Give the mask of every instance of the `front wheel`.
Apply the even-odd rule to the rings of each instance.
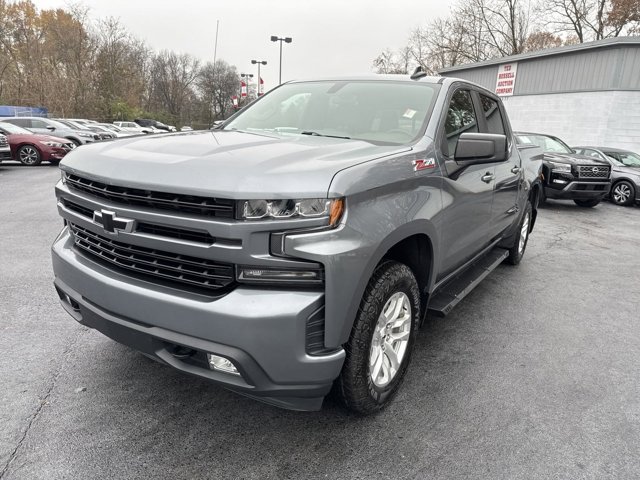
[[[625,206],[629,205],[633,203],[635,199],[635,190],[633,185],[629,181],[623,180],[614,185],[611,192],[611,199],[616,205]]]
[[[393,261],[387,261],[378,266],[368,284],[360,304],[355,322],[348,342],[345,346],[346,357],[343,369],[336,385],[339,397],[350,410],[362,414],[374,413],[388,404],[396,393],[402,381],[409,363],[417,331],[420,312],[420,296],[417,282],[410,268],[403,264]]]
[[[41,155],[39,151],[35,146],[31,145],[23,145],[18,149],[17,156],[19,161],[23,164],[29,166],[38,166],[41,162]]]
[[[532,206],[530,202],[527,202],[525,210],[520,223],[516,237],[512,246],[509,250],[509,254],[507,258],[507,262],[512,265],[518,265],[523,257],[528,241],[529,235],[531,230]]]
[[[599,199],[579,200],[575,199],[574,202],[578,206],[586,208],[590,208],[594,207],[599,204],[601,200]]]

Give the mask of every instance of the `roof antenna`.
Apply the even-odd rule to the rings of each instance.
[[[409,77],[413,80],[418,80],[422,78],[427,76],[427,72],[423,71],[422,66],[419,65],[415,70],[413,74]]]

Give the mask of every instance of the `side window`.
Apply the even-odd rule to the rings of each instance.
[[[30,120],[26,119],[10,119],[6,120],[13,124],[24,128],[30,128],[31,124]]]
[[[47,128],[47,124],[44,121],[36,119],[33,119],[31,120],[32,128],[36,128],[43,129]]]
[[[487,127],[487,133],[506,135],[503,119],[497,102],[489,97],[479,94],[483,110],[483,113],[486,119]]]
[[[478,133],[478,126],[474,109],[471,95],[468,90],[458,90],[451,98],[445,122],[445,140],[442,146],[443,153],[448,156],[452,156],[455,152],[455,150],[459,136],[463,133]]]

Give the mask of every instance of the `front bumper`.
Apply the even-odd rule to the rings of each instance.
[[[601,199],[608,195],[611,185],[609,181],[600,182],[588,181],[577,181],[569,181],[566,185],[553,184],[555,187],[545,186],[545,197],[552,199],[565,199],[569,200],[578,199]]]
[[[305,352],[306,321],[324,308],[324,292],[312,290],[291,290],[239,287],[215,300],[152,284],[122,275],[77,253],[67,229],[55,241],[52,250],[55,284],[65,309],[79,322],[179,370],[208,379],[232,390],[281,407],[298,410],[318,410],[341,369],[346,353],[340,348],[327,355],[311,356]],[[241,377],[210,370],[202,359],[206,353],[214,353],[231,359],[241,373]],[[187,358],[175,354],[177,346],[197,351]]]

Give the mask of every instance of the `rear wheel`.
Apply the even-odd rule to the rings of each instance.
[[[363,295],[349,340],[345,347],[346,357],[342,372],[337,381],[337,392],[344,404],[352,411],[363,414],[368,414],[378,411],[389,403],[399,388],[407,369],[417,332],[420,310],[420,298],[418,284],[410,268],[398,262],[389,261],[380,265],[375,271]]]
[[[23,164],[29,166],[35,166],[41,164],[41,155],[39,151],[35,146],[31,145],[23,145],[18,149],[17,156],[19,161]]]
[[[574,202],[578,206],[586,208],[590,208],[594,207],[599,204],[601,200],[599,199],[579,200],[575,199]]]
[[[531,227],[532,215],[532,206],[530,202],[527,202],[524,214],[520,223],[516,237],[512,246],[509,250],[509,255],[506,260],[512,265],[516,265],[519,264],[524,254],[527,245]]]
[[[611,192],[611,199],[616,205],[625,206],[630,205],[634,202],[635,198],[635,189],[633,185],[629,182],[624,179],[613,186]]]

